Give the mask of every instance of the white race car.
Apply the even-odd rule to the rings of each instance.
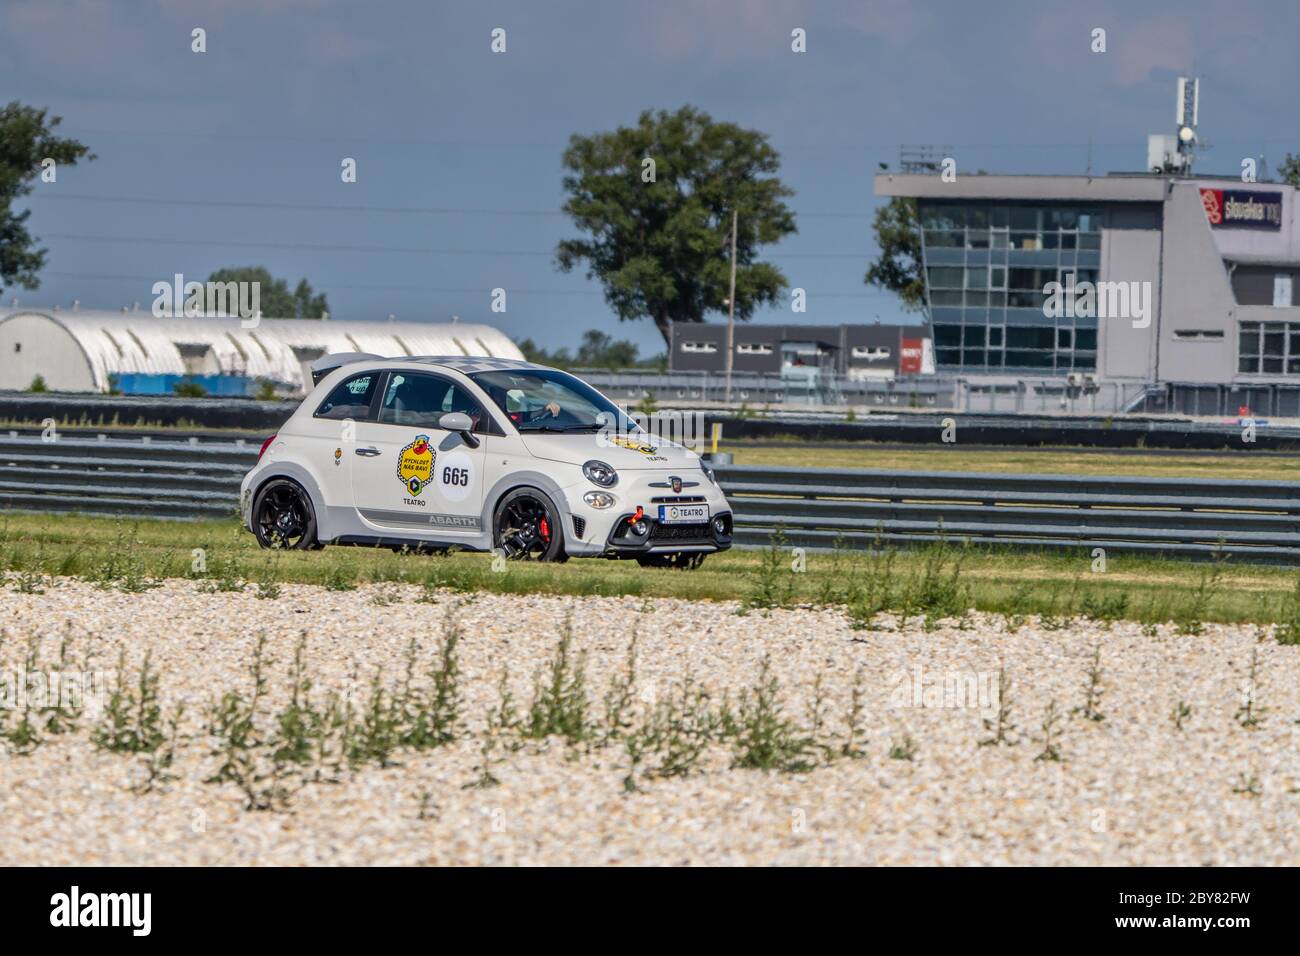
[[[618,406],[574,375],[522,361],[487,358],[424,357],[392,358],[349,352],[320,359],[311,367],[316,386],[276,435],[267,439],[241,487],[242,520],[263,547],[308,549],[330,544],[367,545],[415,550],[499,550],[506,558],[559,561],[571,556],[635,558],[645,565],[694,568],[710,553],[730,547],[733,515],[711,469],[692,450],[644,433]]]

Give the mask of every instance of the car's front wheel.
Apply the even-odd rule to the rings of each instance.
[[[674,553],[647,555],[636,558],[641,567],[650,567],[686,570],[693,570],[701,566],[707,554],[696,552],[678,552]]]
[[[310,498],[297,483],[284,479],[275,479],[263,486],[254,500],[252,527],[259,544],[264,548],[277,548],[295,550],[306,550],[318,548],[316,519]]]
[[[494,545],[509,560],[565,561],[560,513],[546,494],[531,488],[521,488],[508,493],[497,506],[494,526]]]

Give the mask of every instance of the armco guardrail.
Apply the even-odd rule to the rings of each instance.
[[[1300,561],[1300,485],[1284,482],[981,473],[914,472],[769,468],[758,466],[731,466],[717,471],[736,513],[737,538],[741,544],[765,544],[776,527],[782,525],[790,545],[828,548],[840,534],[853,547],[945,539],[979,544],[1163,553],[1190,556],[1225,554],[1233,559],[1275,562]]]
[[[723,466],[717,472],[735,512],[738,544],[765,545],[778,525],[792,546],[830,547],[841,534],[850,547],[911,544],[942,539],[992,545],[1161,553],[1196,557],[1224,553],[1236,561],[1300,562],[1300,485],[1286,482],[977,473],[874,471]],[[46,442],[36,435],[0,435],[0,507],[16,510],[114,514],[177,518],[223,517],[235,513],[240,480],[256,459],[253,442],[172,442],[126,438],[62,437]]]
[[[218,518],[235,514],[241,480],[256,461],[257,446],[246,442],[166,442],[145,438],[115,438],[62,437],[46,442],[40,436],[0,435],[0,507],[25,511],[48,511],[172,518]]]

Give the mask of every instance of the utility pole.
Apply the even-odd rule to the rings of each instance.
[[[732,378],[734,347],[734,325],[736,282],[736,253],[738,218],[738,211],[733,208],[733,217],[730,250],[731,259],[730,264],[730,289],[728,301],[728,321],[726,343],[725,370],[725,401],[730,403],[732,393]]]

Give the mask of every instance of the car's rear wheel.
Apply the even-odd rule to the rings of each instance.
[[[564,550],[560,514],[548,496],[536,489],[523,488],[512,491],[503,498],[497,507],[494,525],[494,544],[508,560],[531,560],[557,562],[567,560]]]
[[[693,570],[701,566],[707,554],[697,552],[677,552],[675,553],[646,555],[637,558],[638,563],[644,567],[666,568],[684,570]]]
[[[264,548],[278,548],[292,550],[308,550],[318,548],[316,519],[310,498],[298,483],[285,479],[275,479],[263,486],[254,501],[252,527],[259,544]]]

